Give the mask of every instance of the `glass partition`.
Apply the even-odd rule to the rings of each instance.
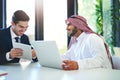
[[[44,6],[43,5],[44,21],[44,40],[55,40],[57,43],[59,49],[61,53],[64,53],[66,51],[67,47],[67,36],[66,27],[65,20],[67,17],[67,0],[43,0]]]

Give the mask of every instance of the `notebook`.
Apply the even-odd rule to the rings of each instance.
[[[58,51],[57,45],[55,41],[34,41],[31,43],[36,53],[38,60],[38,61],[42,67],[43,66],[53,68],[62,69],[62,60],[60,56],[59,49]]]

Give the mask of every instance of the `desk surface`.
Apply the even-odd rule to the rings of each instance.
[[[2,76],[1,75],[0,80],[120,80],[120,70],[115,70],[101,69],[97,69],[83,70],[79,70],[67,71],[56,69],[44,67],[41,67],[39,63],[38,63],[23,62],[16,64],[0,65],[0,69],[4,70],[8,72],[8,75],[4,76]]]

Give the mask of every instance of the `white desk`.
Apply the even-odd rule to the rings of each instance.
[[[38,64],[40,63],[33,63],[29,64],[28,62],[24,62],[20,64],[19,63],[17,64],[1,65],[0,64],[0,69],[2,69],[8,72],[8,75],[0,77],[0,80],[120,80],[120,70],[113,70],[103,69],[99,69],[83,70],[67,71],[55,69],[44,67],[42,67]]]

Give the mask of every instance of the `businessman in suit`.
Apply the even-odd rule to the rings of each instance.
[[[0,64],[13,63],[18,63],[20,59],[20,58],[17,57],[24,55],[23,54],[23,50],[19,48],[13,48],[13,44],[15,41],[15,37],[18,37],[20,42],[21,43],[30,45],[29,39],[27,35],[24,34],[28,27],[29,17],[25,12],[21,10],[17,10],[13,15],[12,17],[11,26],[5,29],[1,29],[0,32],[0,39],[1,37],[0,42]],[[35,63],[37,60],[37,58],[33,49],[31,47],[32,52],[31,50],[32,54],[33,60]]]

